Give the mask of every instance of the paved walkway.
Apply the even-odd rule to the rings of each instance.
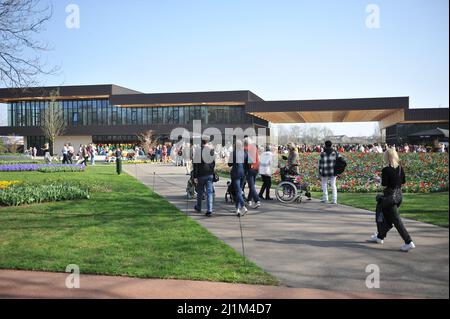
[[[199,281],[152,279],[142,279],[116,276],[80,275],[80,288],[68,289],[65,284],[68,273],[39,272],[27,271],[0,270],[0,298],[46,298],[53,299],[68,298],[97,299],[122,298],[129,299],[133,298],[146,299],[278,299],[358,299],[402,298],[401,296],[389,295],[384,295],[374,292],[365,292],[359,293],[296,288],[253,285],[235,284]]]
[[[334,291],[363,292],[374,291],[366,288],[365,281],[368,274],[365,271],[368,264],[376,264],[380,270],[380,288],[375,290],[379,293],[422,297],[449,298],[449,229],[406,219],[405,223],[417,246],[415,250],[405,254],[398,250],[402,242],[395,229],[391,231],[384,245],[377,245],[366,242],[367,238],[375,231],[374,214],[368,211],[341,205],[322,204],[314,200],[300,204],[284,205],[278,202],[264,202],[261,208],[249,212],[242,220],[245,242],[245,253],[248,258],[279,279],[282,284],[289,287],[319,289]],[[189,214],[202,225],[237,251],[242,254],[239,219],[233,215],[234,208],[223,200],[227,181],[223,178],[215,185],[217,197],[214,216],[209,218],[193,212],[194,201],[186,201],[185,190],[187,179],[184,168],[179,167],[147,164],[138,166],[124,165],[124,170],[152,188],[154,182],[156,192],[164,196],[181,210]]]

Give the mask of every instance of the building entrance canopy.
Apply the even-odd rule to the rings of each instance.
[[[286,101],[257,101],[247,103],[246,111],[252,115],[273,123],[314,123],[337,122],[366,122],[375,121],[380,123],[380,127],[384,128],[390,125],[401,122],[405,120],[405,111],[407,111],[409,106],[409,97],[393,97],[391,98],[373,98],[351,99],[298,100]]]

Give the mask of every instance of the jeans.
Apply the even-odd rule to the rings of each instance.
[[[207,206],[207,212],[212,212],[213,210],[213,175],[208,175],[206,176],[201,176],[196,179],[198,179],[197,192],[197,201],[196,208],[194,208],[198,211],[201,211],[202,204],[203,194],[206,188]]]
[[[322,187],[323,195],[322,200],[324,201],[328,201],[328,180],[330,180],[332,191],[333,203],[337,202],[337,196],[336,177],[334,176],[332,177],[322,177]]]
[[[394,226],[397,230],[404,241],[407,244],[411,243],[412,240],[401,219],[399,214],[397,205],[393,205],[386,208],[382,208],[378,206],[382,204],[380,202],[376,207],[382,210],[382,216],[383,222],[378,228],[378,239],[384,239],[389,231]]]
[[[244,182],[244,178],[243,177],[241,178],[233,178],[232,181],[233,187],[235,191],[236,204],[236,208],[239,209],[243,207],[244,207],[245,203],[244,201],[242,187]]]
[[[272,182],[271,181],[271,176],[267,175],[261,175],[262,181],[263,179],[263,184],[259,193],[259,197],[263,197],[264,192],[266,193],[265,197],[266,199],[270,198],[270,191]]]
[[[90,161],[92,166],[96,165],[95,164],[95,156],[93,155],[91,155]]]
[[[260,201],[258,194],[258,193],[256,190],[256,175],[259,174],[255,171],[249,170],[248,174],[247,175],[247,181],[249,189],[248,201],[252,201],[256,202]]]

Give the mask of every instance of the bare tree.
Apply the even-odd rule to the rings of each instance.
[[[18,143],[17,138],[14,134],[9,134],[7,138],[7,148],[9,153],[16,154],[19,147]]]
[[[374,131],[370,137],[370,139],[373,141],[371,142],[376,142],[381,143],[382,141],[382,132],[378,124],[374,129]]]
[[[138,134],[138,138],[141,144],[144,149],[145,154],[149,154],[148,153],[150,149],[155,143],[154,135],[154,131],[150,130],[148,130]]]
[[[56,67],[47,70],[44,62],[42,62],[41,53],[48,50],[46,43],[35,39],[35,36],[41,32],[45,24],[52,17],[52,7],[49,5],[44,5],[41,0],[0,0],[0,82],[7,87],[24,87],[36,85],[36,77],[40,74],[50,74],[56,71]]]
[[[64,112],[61,103],[57,100],[59,96],[59,89],[50,93],[50,100],[48,106],[43,110],[42,119],[42,130],[45,137],[49,139],[52,144],[52,154],[54,154],[54,143],[57,137],[63,135],[65,131],[66,127],[64,116]]]
[[[7,149],[4,143],[4,141],[2,137],[0,135],[0,154],[6,152]]]

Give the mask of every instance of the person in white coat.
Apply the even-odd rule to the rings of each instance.
[[[272,183],[271,179],[273,171],[272,170],[274,157],[272,153],[269,144],[261,155],[260,160],[259,173],[261,176],[263,183],[259,193],[259,198],[267,200],[274,200],[270,196],[270,191]],[[265,192],[265,197],[263,196]]]

